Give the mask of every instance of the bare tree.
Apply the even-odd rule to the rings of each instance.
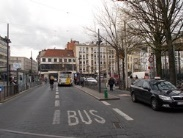
[[[118,26],[119,16],[119,8],[113,1],[109,6],[107,2],[103,2],[103,10],[99,12],[101,14],[95,14],[95,21],[98,26],[100,26],[100,27],[102,34],[100,35],[101,39],[105,41],[109,45],[114,48],[116,52],[117,62],[117,68],[118,72],[119,80],[121,80],[120,68],[119,63],[119,59],[120,53],[122,50],[119,40],[119,36],[118,32],[119,28]],[[92,33],[96,36],[98,32],[97,32],[95,28],[93,29],[88,27],[85,29]],[[120,82],[119,88],[122,88],[122,86]]]
[[[162,16],[162,23],[164,27],[164,32],[166,39],[166,43],[168,48],[169,58],[169,63],[170,77],[170,81],[174,84],[176,84],[176,73],[175,62],[174,47],[173,42],[179,38],[181,37],[183,29],[183,1],[181,0],[157,0],[158,6],[160,10],[160,12]]]
[[[137,25],[135,26],[130,26],[135,30],[140,33],[138,33],[145,41],[154,51],[156,58],[156,65],[157,75],[162,75],[161,55],[162,50],[165,50],[165,45],[167,45],[169,54],[169,61],[170,77],[170,81],[174,84],[176,84],[175,64],[175,60],[173,46],[173,41],[174,41],[180,37],[180,33],[183,25],[182,20],[183,17],[182,14],[183,1],[181,0],[134,0],[129,1],[131,0],[125,2],[128,4],[129,10],[125,9],[125,13],[136,21]]]
[[[128,9],[122,9],[133,21],[134,19],[135,24],[130,25],[130,27],[136,34],[133,35],[138,35],[144,42],[147,45],[153,49],[156,59],[156,67],[157,75],[162,75],[161,64],[161,49],[165,39],[163,32],[163,26],[160,22],[161,20],[161,16],[157,10],[157,2],[148,0],[141,2],[138,0],[132,0],[134,1],[129,1],[127,2],[128,6]]]
[[[100,27],[103,33],[101,36],[102,39],[109,45],[115,49],[116,53],[117,64],[117,68],[118,72],[119,80],[121,80],[121,71],[122,73],[123,71],[123,88],[125,88],[125,80],[124,67],[125,67],[124,63],[125,56],[124,51],[125,53],[125,48],[127,48],[127,53],[132,50],[129,48],[134,48],[136,44],[134,40],[135,40],[135,37],[131,35],[125,36],[125,33],[126,31],[123,24],[120,22],[125,22],[121,20],[121,9],[119,5],[117,3],[113,2],[112,1],[109,5],[109,2],[104,2],[103,5],[103,11],[100,11],[99,14],[95,14],[95,21]],[[95,30],[98,30],[94,28],[94,29],[88,27],[85,29],[92,33],[96,36],[98,32]],[[122,71],[120,70],[120,59],[122,59],[122,63],[123,67]],[[120,82],[119,88],[122,88],[122,84]],[[129,44],[125,46],[125,45],[124,41],[127,40],[126,43]]]

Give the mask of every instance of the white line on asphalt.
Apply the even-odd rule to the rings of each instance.
[[[58,93],[60,92],[56,92],[56,95],[60,94]]]
[[[55,107],[59,107],[60,105],[60,101],[59,100],[55,100]]]
[[[104,104],[107,105],[112,105],[110,104],[109,103],[105,101],[100,101]]]
[[[60,110],[55,110],[53,119],[53,123],[51,124],[60,124]]]
[[[119,96],[130,96],[130,94],[119,94]]]
[[[113,108],[113,110],[123,117],[127,120],[133,120],[133,118],[132,118],[117,108]]]
[[[43,134],[33,133],[27,132],[17,131],[5,129],[0,129],[0,131],[4,132],[8,132],[11,133],[24,135],[31,136],[37,136],[41,137],[54,138],[75,138],[73,137],[59,136],[55,135],[49,135]]]
[[[55,95],[55,99],[59,99],[59,95]]]

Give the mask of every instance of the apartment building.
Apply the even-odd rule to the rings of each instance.
[[[72,49],[76,58],[77,73],[78,72],[79,72],[86,75],[94,75],[98,73],[99,67],[99,52],[98,45],[94,44],[93,42],[85,44],[82,44],[77,41],[70,40],[72,41],[70,42],[68,42],[67,45],[67,49]],[[100,49],[100,67],[101,73],[115,73],[117,72],[116,65],[116,54],[115,50],[111,47],[107,45],[103,44],[101,44]]]
[[[7,43],[5,39],[6,38],[4,38],[0,36],[0,71],[6,71],[7,61]]]
[[[31,73],[36,73],[37,75],[38,71],[38,63],[34,60],[30,58],[25,57],[21,57],[11,56],[10,59],[10,70],[15,71],[18,69],[19,69],[28,73],[33,72]]]
[[[39,65],[38,66],[39,74],[44,78],[48,78],[50,74],[55,74],[55,76],[58,76],[58,71],[75,71],[76,69],[76,58],[75,58],[73,50],[61,49],[47,49],[40,51],[38,56],[37,59]]]

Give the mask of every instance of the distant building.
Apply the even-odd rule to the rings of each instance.
[[[19,69],[25,72],[30,73],[32,70],[32,73],[36,73],[37,75],[38,71],[38,64],[35,60],[31,60],[31,59],[25,57],[21,57],[11,56],[10,59],[10,70],[13,71],[17,71],[15,70]]]
[[[0,71],[6,71],[7,63],[7,43],[5,39],[6,38],[4,38],[0,36]]]
[[[53,73],[57,74],[59,70],[60,71],[75,71],[76,69],[76,58],[75,58],[73,50],[61,49],[46,49],[48,50],[44,50],[40,51],[38,57],[37,56],[39,74],[43,77],[45,78],[46,76],[48,79],[49,75],[49,74],[53,74]]]

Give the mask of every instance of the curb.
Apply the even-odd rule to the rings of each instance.
[[[82,91],[95,98],[100,101],[111,100],[120,100],[120,97],[113,96],[113,98],[101,98],[88,92],[87,91],[82,89],[78,87],[73,86],[76,88]]]

